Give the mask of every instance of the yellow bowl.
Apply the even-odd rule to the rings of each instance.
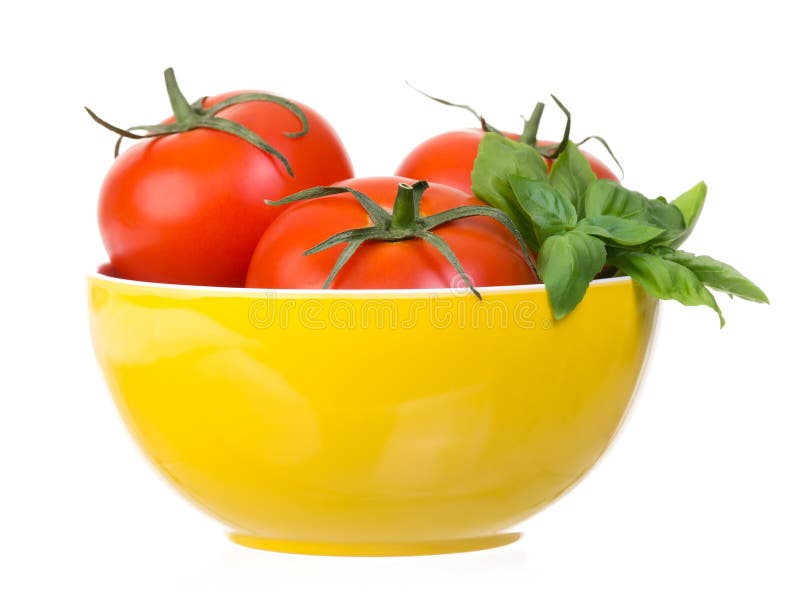
[[[542,285],[485,288],[481,302],[468,293],[445,290],[356,291],[264,290],[198,287],[133,282],[99,274],[90,277],[91,327],[97,358],[122,416],[147,457],[188,499],[232,528],[231,538],[242,545],[288,552],[346,555],[406,555],[464,551],[503,545],[519,536],[506,530],[551,503],[580,479],[607,448],[628,407],[643,366],[657,304],[627,277],[594,281],[581,305],[567,318],[555,323]]]

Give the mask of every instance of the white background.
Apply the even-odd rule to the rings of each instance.
[[[113,2],[14,3],[4,9],[0,30],[2,73],[2,296],[2,391],[0,395],[0,595],[4,598],[422,598],[799,598],[800,537],[798,479],[800,399],[797,389],[798,110],[796,21],[787,2],[729,3],[501,2],[304,3],[287,1],[248,4],[230,1],[213,3]],[[88,335],[84,275],[104,259],[95,220],[97,190],[110,163],[114,136],[89,122],[84,103],[118,124],[158,121],[168,110],[160,73],[173,65],[189,98],[242,88],[263,88],[307,102],[331,120],[349,149],[358,175],[389,174],[415,144],[439,131],[473,125],[470,115],[429,102],[404,85],[406,78],[424,90],[479,107],[497,127],[517,129],[534,102],[554,92],[573,110],[575,138],[594,133],[606,136],[627,170],[626,184],[648,194],[672,197],[704,178],[710,187],[706,211],[686,249],[727,260],[761,284],[773,301],[770,307],[720,299],[729,323],[721,332],[709,310],[663,303],[658,335],[637,403],[616,443],[589,477],[565,498],[521,526],[524,540],[507,548],[454,556],[390,559],[304,558],[242,549],[228,542],[221,526],[185,503],[146,464],[121,424],[94,364]],[[552,105],[545,113],[544,133],[557,137],[563,122]]]

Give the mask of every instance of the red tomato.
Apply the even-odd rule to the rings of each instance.
[[[471,172],[484,131],[480,129],[463,129],[444,133],[424,141],[409,153],[396,171],[396,175],[416,179],[423,179],[447,185],[471,194]],[[594,156],[582,151],[589,161],[595,174],[600,178],[619,181],[613,172]],[[539,141],[537,145],[546,146],[555,142]],[[520,135],[506,134],[509,138],[518,139]],[[553,163],[548,158],[548,164]]]
[[[247,275],[247,287],[321,289],[345,246],[340,244],[314,254],[304,255],[305,251],[339,232],[372,225],[369,216],[350,193],[297,202],[281,214],[264,234],[257,246]],[[460,287],[462,282],[458,272],[438,250],[428,242],[420,239],[405,239],[400,241],[368,241],[358,248],[333,281],[331,287],[341,289],[400,289]],[[509,230],[490,217],[478,216],[465,218],[444,224],[432,230],[447,242],[476,287],[536,283],[537,279],[526,262],[523,251]],[[486,206],[482,201],[447,186],[431,184],[421,197],[421,214],[429,216],[460,206]],[[391,213],[400,183],[413,184],[413,180],[397,177],[374,177],[348,180],[335,185],[358,189]]]
[[[243,125],[281,152],[295,171],[292,178],[279,160],[231,133],[202,128],[141,141],[122,154],[113,164],[102,186],[99,203],[99,220],[102,238],[116,273],[121,277],[146,281],[215,286],[243,286],[252,252],[265,229],[285,207],[267,207],[264,198],[279,198],[311,186],[326,184],[352,176],[352,168],[346,152],[332,127],[317,112],[299,103],[307,118],[309,126],[306,136],[291,138],[283,134],[301,129],[299,119],[285,108],[271,102],[248,101],[222,109],[217,116]],[[210,107],[235,93],[205,99],[204,107]]]

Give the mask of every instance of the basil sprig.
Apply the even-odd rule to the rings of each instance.
[[[528,245],[538,253],[539,270],[556,318],[561,319],[570,313],[583,298],[590,282],[609,266],[631,277],[648,293],[660,299],[673,299],[690,306],[708,306],[717,313],[722,327],[724,319],[710,288],[754,302],[769,303],[762,290],[730,265],[707,256],[698,256],[678,249],[692,231],[703,208],[707,190],[703,181],[669,203],[663,196],[652,200],[613,181],[597,179],[587,159],[573,142],[569,142],[549,169],[544,157],[531,146],[489,131],[482,140],[472,173],[473,193],[487,203],[506,212],[518,227]]]

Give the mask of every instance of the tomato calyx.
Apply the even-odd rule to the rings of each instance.
[[[315,254],[342,243],[346,244],[322,287],[328,289],[342,268],[365,241],[400,242],[411,239],[422,239],[430,244],[445,257],[458,273],[465,284],[477,298],[481,300],[481,295],[475,288],[456,255],[444,239],[431,230],[460,219],[477,216],[490,217],[501,223],[513,234],[523,251],[524,258],[534,274],[538,275],[536,266],[519,229],[502,210],[488,206],[459,206],[432,215],[421,216],[420,209],[422,195],[429,186],[428,181],[418,181],[412,185],[400,182],[391,214],[365,194],[353,188],[344,186],[316,186],[276,201],[266,201],[268,205],[276,206],[304,200],[309,200],[344,193],[351,193],[368,214],[373,225],[339,232],[305,251],[304,255]]]
[[[537,144],[538,129],[545,106],[541,101],[535,105],[530,118],[524,120],[523,130],[519,137],[519,141],[533,147],[544,157],[550,160],[555,160],[566,148],[570,140],[571,126],[571,112],[551,93],[551,97],[566,117],[566,122],[561,140],[558,144],[542,145]],[[485,132],[491,132],[508,137],[504,132],[489,124],[485,117],[469,105],[456,103],[430,95],[406,82],[411,88],[426,97],[441,104],[465,110],[474,116],[480,121],[481,129]],[[624,178],[624,170],[605,139],[596,135],[591,135],[574,144],[579,147],[590,140],[597,140],[604,148],[615,162]]]
[[[292,138],[302,137],[308,133],[308,121],[304,112],[299,106],[282,97],[263,93],[244,93],[234,95],[207,108],[203,106],[206,96],[190,104],[179,88],[175,76],[174,70],[170,67],[163,72],[168,95],[175,119],[173,123],[150,125],[139,125],[123,129],[104,120],[87,107],[83,107],[95,122],[119,135],[114,148],[115,159],[118,155],[123,138],[134,139],[143,139],[184,132],[199,128],[211,129],[235,135],[259,149],[277,158],[283,165],[290,176],[294,176],[291,166],[285,156],[256,133],[240,124],[217,116],[220,111],[226,108],[243,102],[260,101],[275,103],[285,108],[297,117],[301,125],[301,130],[292,132],[284,132],[285,136]],[[146,133],[134,133],[141,130]]]

